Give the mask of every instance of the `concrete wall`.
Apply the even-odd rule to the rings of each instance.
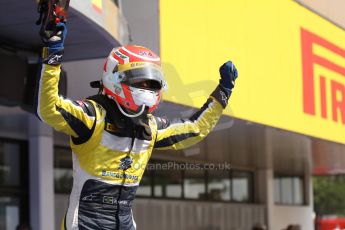
[[[250,230],[255,223],[265,223],[265,209],[263,205],[230,204],[211,202],[176,201],[145,199],[137,199],[133,211],[135,219],[140,229],[149,229],[154,230],[158,229],[171,230],[222,230]]]
[[[314,229],[313,224],[313,197],[311,176],[312,162],[312,150],[311,146],[312,142],[311,138],[306,136],[268,127],[266,135],[267,137],[266,145],[267,151],[271,153],[273,169],[273,173],[266,178],[269,180],[267,189],[271,190],[268,203],[270,229],[278,230],[286,228],[290,224],[297,224],[301,226],[303,230],[309,230]],[[278,205],[274,203],[274,173],[281,175],[294,176],[300,176],[304,178],[304,206],[294,205]]]
[[[79,61],[65,62],[62,67],[67,71],[67,82],[68,86],[67,91],[67,96],[74,100],[88,97],[97,93],[97,89],[91,88],[89,84],[91,81],[100,80],[102,75],[103,67],[106,57],[103,59],[95,59]]]
[[[150,49],[159,54],[159,0],[147,0],[143,1],[131,0],[123,0],[121,5],[123,14],[127,20],[129,27],[130,39],[130,43],[133,44],[145,46]]]
[[[55,194],[54,200],[55,208],[55,220],[54,227],[55,225],[55,230],[60,230],[60,227],[63,220],[65,216],[68,206],[69,195],[61,194]]]

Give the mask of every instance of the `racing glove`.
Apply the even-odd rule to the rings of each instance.
[[[233,88],[235,84],[235,81],[238,76],[238,73],[236,68],[232,62],[230,61],[228,61],[221,66],[219,70],[221,78],[219,84],[220,82],[220,84],[226,92],[228,97],[230,96]]]
[[[222,104],[223,108],[227,107],[228,101],[232,92],[233,86],[234,88],[236,78],[238,77],[238,73],[236,68],[232,62],[228,61],[221,66],[219,70],[221,79],[220,78],[219,85],[216,89],[211,95],[215,98]]]
[[[56,32],[54,35],[47,39],[42,37],[43,42],[44,42],[47,47],[48,48],[44,50],[44,54],[43,55],[44,59],[43,63],[51,65],[57,65],[61,64],[64,50],[64,44],[67,34],[67,27],[65,23],[62,22],[56,25]]]

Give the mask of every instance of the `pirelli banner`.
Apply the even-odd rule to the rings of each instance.
[[[251,121],[345,144],[345,30],[338,27],[292,0],[248,0],[244,1],[232,0],[207,1],[160,0],[161,55],[170,89],[165,96],[165,100],[196,107],[201,106],[207,96],[218,82],[218,67],[228,59],[233,60],[239,71],[239,78],[225,114]]]

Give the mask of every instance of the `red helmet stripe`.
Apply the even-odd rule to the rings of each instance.
[[[108,88],[104,87],[105,92],[108,96],[109,95],[113,97],[116,97],[117,95],[110,90]]]
[[[160,60],[161,59],[157,56],[158,57],[146,57],[139,54],[134,53],[127,49],[124,48],[126,47],[121,47],[121,53],[129,57],[129,62],[149,62],[157,65],[161,65]]]
[[[137,111],[139,107],[139,106],[135,104],[133,99],[129,91],[128,87],[126,88],[123,87],[125,93],[126,90],[125,97],[126,98],[123,98],[118,95],[114,93],[110,90],[105,87],[104,88],[106,94],[111,96],[112,97],[122,106],[133,111]]]

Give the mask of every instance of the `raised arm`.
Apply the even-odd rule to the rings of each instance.
[[[94,129],[96,114],[95,108],[91,101],[72,101],[63,97],[58,94],[58,85],[61,69],[61,60],[63,53],[63,45],[67,30],[65,24],[60,23],[61,31],[56,37],[53,42],[48,42],[47,47],[43,48],[43,61],[42,68],[37,91],[37,108],[36,106],[37,115],[40,119],[48,124],[58,131],[61,131],[73,137],[75,142],[80,143],[85,142],[91,135]]]
[[[176,150],[189,147],[197,143],[207,136],[215,126],[228,102],[231,93],[234,86],[234,82],[238,75],[235,66],[230,62],[226,62],[220,69],[221,80],[219,86],[216,88],[202,108],[194,114],[188,119],[176,119],[172,120],[156,117],[155,118],[157,125],[157,130],[156,141],[154,147],[159,150],[174,149]]]

